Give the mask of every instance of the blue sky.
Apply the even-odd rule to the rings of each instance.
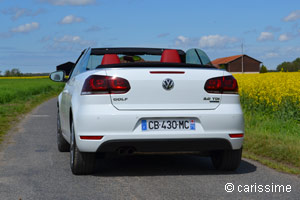
[[[274,69],[284,61],[291,61],[300,56],[300,0],[268,0],[264,1],[258,0],[247,1],[235,0],[224,1],[218,0],[205,1],[201,0],[78,0],[0,0],[0,71],[18,67],[22,72],[48,72],[55,71],[55,66],[68,61],[75,61],[83,49],[89,46],[94,47],[125,47],[130,46],[147,47],[180,48],[186,50],[190,48],[199,48],[205,50],[212,61],[217,58],[241,54],[241,44],[244,43],[244,53],[261,61],[270,69]]]

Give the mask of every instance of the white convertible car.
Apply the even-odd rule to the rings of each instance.
[[[57,135],[58,149],[62,152],[70,151],[70,163],[73,174],[89,174],[94,172],[95,166],[96,153],[102,154],[115,152],[124,155],[147,152],[179,152],[194,153],[206,156],[211,156],[213,165],[219,170],[234,170],[238,168],[241,160],[244,131],[244,120],[239,98],[237,80],[229,73],[212,66],[207,55],[201,49],[191,49],[186,52],[176,49],[140,48],[88,48],[81,53],[69,77],[67,79],[64,71],[53,72],[50,76],[52,81],[66,82],[64,89],[58,98]]]

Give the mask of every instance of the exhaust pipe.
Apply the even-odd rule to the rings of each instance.
[[[125,155],[126,153],[126,149],[124,148],[119,148],[118,151],[117,151],[119,155]]]
[[[135,151],[135,149],[133,148],[128,148],[127,150],[127,154],[130,155],[132,155]]]
[[[135,149],[131,147],[122,147],[117,150],[117,151],[119,155],[132,155],[135,151]]]

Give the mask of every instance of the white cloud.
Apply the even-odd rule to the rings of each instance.
[[[287,16],[283,19],[283,20],[287,22],[290,21],[297,21],[295,20],[300,19],[300,10],[297,10],[292,12]]]
[[[25,33],[35,30],[39,28],[39,23],[35,22],[31,22],[33,23],[30,23],[18,26],[18,27],[11,29],[11,32],[16,33]]]
[[[280,41],[282,42],[287,41],[293,38],[294,37],[290,34],[281,34],[279,37],[279,41]]]
[[[96,46],[97,44],[97,42],[95,41],[82,39],[80,36],[66,35],[65,35],[61,37],[49,38],[51,39],[47,38],[42,42],[46,43],[46,48],[53,49],[51,50],[66,51],[78,51],[90,46]]]
[[[268,32],[277,32],[281,31],[281,28],[280,27],[268,26],[264,29]]]
[[[178,36],[178,38],[177,39],[183,43],[186,43],[188,40],[189,39],[183,36]]]
[[[175,41],[175,45],[177,46],[181,46],[185,47],[190,46],[196,46],[202,48],[223,48],[231,44],[238,42],[238,39],[233,37],[224,36],[218,35],[209,35],[207,36],[203,36],[200,38],[190,38],[183,36],[178,36]]]
[[[106,28],[104,28],[97,26],[93,26],[89,27],[87,30],[86,28],[86,32],[96,32],[104,30]]]
[[[274,52],[271,52],[267,53],[262,57],[266,59],[278,57],[279,55],[279,54]]]
[[[59,23],[61,24],[65,24],[78,23],[83,21],[83,18],[77,17],[73,15],[67,15],[69,16],[65,16]]]
[[[190,39],[186,37],[182,36],[178,36],[175,41],[175,44],[178,46],[185,46],[190,45],[187,43],[190,43]]]
[[[231,44],[235,43],[239,40],[237,38],[225,36],[215,35],[207,35],[209,36],[204,36],[200,38],[199,43],[199,47],[202,48],[223,48],[228,45]]]
[[[298,46],[295,46],[291,47],[287,47],[285,50],[286,54],[290,56],[291,55],[296,55],[294,56],[299,57],[300,51],[300,47]]]
[[[7,15],[11,15],[11,19],[14,20],[16,20],[24,16],[36,16],[44,12],[44,10],[43,9],[39,9],[35,11],[29,10],[31,9],[24,8],[14,7],[16,8],[11,8],[4,10],[0,11],[4,14]]]
[[[12,19],[16,20],[17,19],[26,14],[27,11],[28,13],[28,10],[23,8],[17,8],[13,11],[15,12],[12,17]]]
[[[164,38],[170,35],[170,33],[162,33],[158,35],[157,34],[157,38]]]
[[[46,36],[42,37],[43,38],[39,41],[43,42],[46,42],[52,39],[51,38],[50,36]]]
[[[53,5],[60,6],[68,5],[77,6],[87,5],[95,3],[96,0],[40,0],[41,2],[45,2],[49,3]]]
[[[269,32],[261,32],[260,36],[257,38],[257,41],[265,41],[274,40],[274,37],[273,33]]]
[[[79,36],[64,35],[63,37],[58,38],[54,38],[54,42],[57,44],[61,43],[76,44],[82,46],[91,46],[95,44],[95,42],[94,41],[84,40]]]

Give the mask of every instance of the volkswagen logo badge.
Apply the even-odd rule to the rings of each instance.
[[[174,81],[172,79],[169,78],[165,79],[162,83],[162,87],[166,90],[171,90],[174,86]]]

